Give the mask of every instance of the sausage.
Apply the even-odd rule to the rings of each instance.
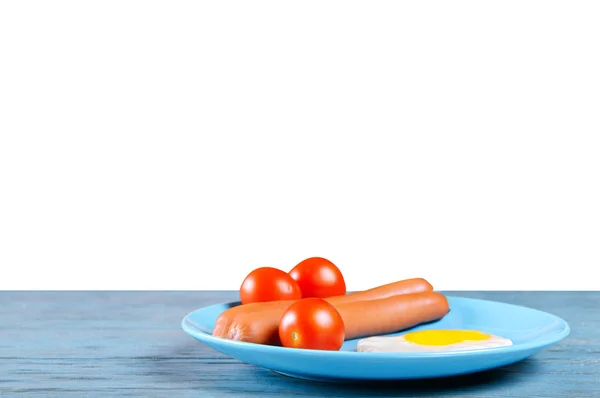
[[[422,278],[413,278],[390,283],[363,291],[349,293],[345,295],[331,297],[324,299],[334,305],[345,302],[380,299],[400,294],[405,294],[429,291],[433,291],[433,287],[429,282]],[[219,337],[227,337],[231,324],[238,314],[267,310],[272,311],[273,315],[279,321],[284,312],[294,301],[290,300],[284,301],[277,301],[245,304],[231,308],[225,311],[217,318],[213,331],[213,335]]]
[[[444,295],[438,292],[430,291],[426,292],[403,294],[380,299],[348,302],[333,305],[342,317],[345,327],[345,340],[368,336],[386,334],[409,328],[419,324],[433,321],[441,318],[448,313],[449,309],[448,301]],[[224,337],[229,339],[259,344],[280,345],[278,330],[282,314],[278,308],[273,307],[262,311],[241,312],[235,315],[227,333]]]
[[[394,282],[366,290],[357,292],[349,293],[345,295],[331,297],[324,299],[334,305],[346,302],[381,299],[400,294],[405,294],[432,291],[433,287],[429,282],[422,278],[414,278]],[[276,301],[246,304],[237,306],[229,309],[220,314],[215,323],[213,330],[214,336],[227,338],[230,327],[237,315],[250,312],[265,311],[279,322],[284,312],[294,301],[290,300],[284,301]]]
[[[422,278],[413,278],[394,282],[366,290],[328,298],[325,299],[334,305],[344,303],[381,299],[398,295],[431,291],[433,290],[433,286],[429,282]]]
[[[446,297],[438,292],[423,292],[394,296],[378,300],[363,301],[338,304],[336,308],[342,317],[345,327],[345,338],[348,340],[362,337],[387,334],[413,327],[423,323],[431,322],[443,318],[449,311],[449,305]]]

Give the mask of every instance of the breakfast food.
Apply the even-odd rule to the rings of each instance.
[[[390,333],[408,328],[419,324],[436,320],[442,317],[449,311],[448,302],[443,294],[430,291],[426,292],[402,294],[380,299],[360,301],[343,302],[339,304],[330,302],[341,315],[345,328],[345,338],[350,339],[367,336]],[[278,330],[282,316],[289,305],[283,308],[279,307],[259,309],[257,305],[254,310],[244,311],[236,314],[229,326],[226,334],[221,334],[220,337],[247,342],[261,344],[280,345]]]
[[[213,335],[218,337],[235,339],[244,334],[243,330],[250,327],[245,325],[253,319],[260,318],[262,326],[267,329],[262,331],[261,336],[269,335],[268,341],[277,343],[277,329],[284,312],[294,301],[289,299],[284,301],[275,301],[242,305],[231,308],[220,314],[215,323],[213,330]],[[324,299],[334,305],[345,303],[382,299],[399,295],[433,291],[433,286],[423,278],[413,278],[387,284],[366,290]],[[236,328],[232,327],[235,320]],[[249,316],[257,313],[261,315],[255,315]]]
[[[304,260],[297,264],[288,274],[297,282],[301,289],[303,298],[308,298],[312,297],[323,298],[342,295],[346,294],[346,286],[344,278],[339,268],[333,262],[321,257],[312,257]]]
[[[440,319],[449,312],[449,302],[443,294],[433,291],[433,286],[423,278],[406,279],[359,292],[347,293],[345,280],[339,268],[329,260],[321,257],[310,257],[297,264],[289,273],[273,267],[260,267],[249,273],[241,285],[239,292],[241,303],[221,313],[215,321],[212,336],[255,344],[278,345],[291,348],[326,350],[339,350],[346,339],[350,339],[388,334]],[[396,340],[361,340],[361,349],[368,350],[396,349],[412,342],[396,338]]]
[[[481,349],[508,346],[512,345],[512,341],[508,339],[474,330],[423,330],[408,333],[398,336],[378,336],[370,337],[360,340],[357,345],[357,351],[362,352],[434,352]]]

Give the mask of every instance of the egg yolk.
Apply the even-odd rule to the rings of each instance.
[[[464,330],[423,330],[405,334],[404,337],[407,342],[421,345],[436,346],[442,346],[460,343],[466,341],[480,341],[489,339],[490,335],[478,331]]]

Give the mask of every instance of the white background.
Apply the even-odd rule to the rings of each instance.
[[[23,1],[0,2],[0,289],[237,289],[248,271],[263,264],[288,269],[307,256],[325,256],[340,266],[352,291],[410,277],[426,277],[437,289],[600,289],[600,282],[592,274],[600,264],[600,4],[596,1],[229,1]]]

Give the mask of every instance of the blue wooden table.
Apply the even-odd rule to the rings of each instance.
[[[503,368],[472,375],[425,381],[391,382],[361,385],[340,385],[316,383],[287,378],[227,357],[203,345],[184,333],[180,327],[181,319],[188,313],[202,306],[236,299],[235,292],[0,292],[0,396],[15,396],[100,397],[104,396],[175,397],[281,397],[285,396],[356,397],[432,396],[463,397],[600,397],[600,292],[445,292],[453,295],[495,300],[528,306],[553,313],[567,320],[573,330],[568,338],[526,361]]]

